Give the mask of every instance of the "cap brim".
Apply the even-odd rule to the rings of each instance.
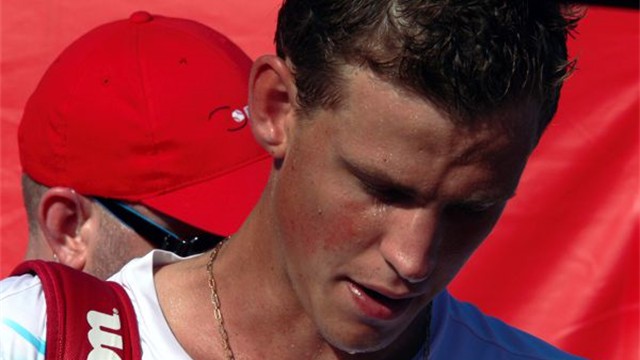
[[[141,200],[140,203],[166,214],[188,224],[217,235],[228,236],[236,232],[256,204],[267,182],[273,158],[265,155],[254,162],[233,171],[209,180],[195,184],[164,194]]]

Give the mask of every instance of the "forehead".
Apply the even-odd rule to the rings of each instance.
[[[335,156],[390,176],[402,183],[415,188],[435,189],[435,184],[444,182],[462,184],[461,180],[449,181],[461,177],[471,178],[465,184],[503,180],[505,192],[515,185],[526,160],[535,143],[537,109],[533,106],[525,104],[506,109],[497,115],[468,124],[461,124],[426,99],[379,79],[369,71],[354,69],[344,77],[342,93],[343,99],[336,109],[318,111],[315,120],[309,122],[310,126],[320,128],[305,145],[327,148],[335,152]]]
[[[380,128],[386,135],[377,140],[393,139],[393,135],[404,137],[408,140],[416,139],[421,140],[426,150],[430,146],[434,151],[438,145],[448,144],[447,152],[454,150],[459,151],[458,158],[471,160],[478,149],[499,151],[503,144],[508,142],[512,145],[520,145],[525,151],[530,152],[537,142],[539,107],[536,101],[525,101],[498,109],[491,115],[468,120],[456,118],[424,97],[381,79],[370,71],[354,67],[345,67],[343,74],[342,100],[335,112],[342,128],[349,129],[349,133],[365,131],[372,136]],[[356,130],[365,126],[366,130]]]

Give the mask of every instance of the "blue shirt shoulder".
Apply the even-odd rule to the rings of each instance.
[[[506,324],[500,320],[486,315],[473,305],[455,299],[445,290],[434,299],[432,311],[430,359],[450,359],[525,360],[573,360],[581,358],[568,354],[533,336]]]

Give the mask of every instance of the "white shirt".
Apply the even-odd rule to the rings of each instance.
[[[24,275],[17,277],[11,277],[0,281],[0,360],[14,360],[44,359],[44,351],[46,335],[46,303],[39,279],[31,275]],[[153,278],[153,267],[171,263],[183,259],[171,253],[162,251],[153,251],[144,257],[130,262],[119,272],[109,279],[120,283],[128,293],[137,316],[143,356],[142,360],[159,359],[190,359],[171,331],[160,309]]]

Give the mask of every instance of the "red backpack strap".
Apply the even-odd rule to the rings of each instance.
[[[21,263],[13,270],[12,275],[35,274],[40,278],[44,292],[47,305],[47,321],[46,360],[79,359],[141,359],[140,341],[136,316],[130,300],[123,287],[114,282],[101,280],[92,276],[58,263],[32,260]]]

